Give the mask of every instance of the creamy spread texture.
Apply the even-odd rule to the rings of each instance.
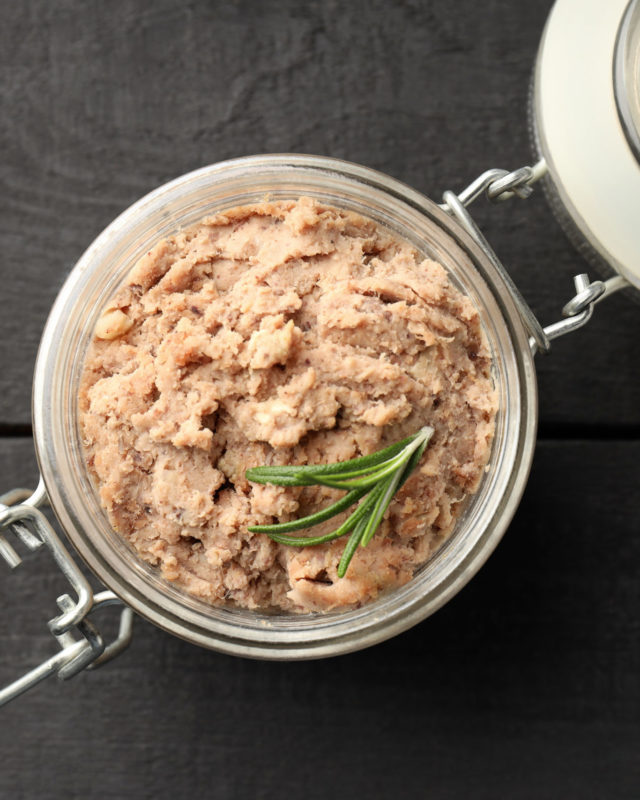
[[[302,197],[299,201],[267,202],[229,210],[160,242],[138,262],[101,317],[85,363],[80,393],[80,419],[86,460],[112,525],[142,557],[183,589],[212,603],[300,612],[361,605],[385,590],[404,584],[450,534],[466,498],[477,489],[490,454],[497,402],[490,374],[491,358],[474,304],[450,283],[444,269],[370,220]],[[426,424],[436,430],[418,468],[396,496],[375,536],[366,548],[359,548],[344,579],[335,574],[346,539],[300,549],[274,543],[264,534],[249,534],[247,526],[302,517],[334,501],[344,493],[320,486],[288,488],[248,484],[244,470],[258,465],[324,463],[365,455],[417,431]],[[345,518],[341,515],[313,529],[313,536],[331,531]]]

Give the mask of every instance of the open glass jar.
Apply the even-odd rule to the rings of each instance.
[[[535,376],[527,333],[507,285],[477,245],[437,205],[390,178],[367,169],[331,159],[284,155],[251,157],[207,167],[166,184],[128,209],[104,231],[79,261],[57,299],[44,332],[35,373],[33,413],[37,453],[50,501],[69,539],[98,577],[130,607],[165,629],[195,643],[234,654],[276,659],[330,656],[372,644],[405,629],[434,611],[466,582],[493,550],[516,508],[528,473],[535,438],[536,400]],[[479,312],[493,357],[493,377],[499,397],[499,413],[490,463],[480,488],[460,517],[454,535],[408,584],[357,610],[311,615],[268,614],[214,607],[177,589],[142,562],[111,528],[87,474],[78,427],[77,395],[83,360],[97,320],[112,293],[138,259],[153,243],[207,216],[235,206],[260,201],[267,193],[272,200],[309,196],[336,207],[357,211],[383,226],[447,268],[452,280],[469,296]]]

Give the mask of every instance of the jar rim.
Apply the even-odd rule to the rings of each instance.
[[[636,161],[640,164],[640,0],[629,0],[618,30],[615,46],[613,72],[614,94],[620,122]]]
[[[244,157],[207,166],[164,184],[129,207],[102,232],[77,262],[55,301],[43,334],[35,368],[33,395],[34,438],[40,467],[54,512],[75,549],[106,586],[142,615],[162,628],[194,643],[232,654],[280,660],[323,657],[360,649],[395,635],[428,616],[454,595],[477,571],[500,540],[518,504],[528,476],[534,448],[537,417],[537,393],[532,353],[518,311],[500,275],[467,233],[436,204],[401,182],[369,168],[326,157],[281,154]],[[156,589],[144,566],[95,535],[95,519],[88,510],[91,500],[78,472],[78,454],[70,442],[77,428],[71,374],[75,361],[68,356],[81,350],[82,331],[93,330],[87,298],[100,282],[102,297],[112,292],[118,277],[105,268],[136,248],[136,236],[152,236],[161,219],[170,229],[174,205],[183,213],[199,213],[195,198],[201,190],[222,193],[217,202],[233,204],[238,190],[252,191],[267,184],[300,196],[311,186],[318,191],[340,191],[344,203],[366,204],[379,216],[400,217],[407,230],[438,230],[478,279],[477,291],[499,324],[492,336],[501,340],[503,371],[511,385],[509,429],[494,485],[499,488],[477,512],[476,528],[456,543],[454,534],[410,583],[356,610],[316,615],[276,615],[211,608],[209,615],[181,593]]]

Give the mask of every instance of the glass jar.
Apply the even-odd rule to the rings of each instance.
[[[437,205],[401,183],[373,170],[328,158],[292,155],[248,157],[210,166],[181,177],[157,189],[126,210],[93,243],[75,266],[54,304],[42,338],[35,371],[33,399],[34,436],[40,468],[53,509],[73,546],[105,585],[142,616],[171,633],[199,645],[237,655],[274,659],[298,659],[330,656],[366,647],[407,629],[439,608],[471,578],[496,546],[512,518],[525,485],[533,453],[537,415],[536,382],[529,336],[509,282],[467,232]],[[203,218],[237,205],[262,201],[266,195],[275,200],[307,195],[334,206],[355,211],[376,221],[446,268],[452,281],[472,300],[480,316],[493,358],[493,377],[500,402],[490,462],[477,493],[469,499],[450,538],[409,583],[356,610],[301,615],[257,612],[211,605],[181,591],[144,563],[110,526],[84,463],[78,421],[78,388],[85,354],[100,312],[138,258],[156,242]]]

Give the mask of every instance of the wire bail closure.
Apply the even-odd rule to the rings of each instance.
[[[61,571],[69,583],[75,598],[66,593],[56,599],[61,613],[49,621],[48,626],[61,650],[0,691],[0,706],[7,703],[54,673],[62,680],[67,680],[85,669],[93,669],[107,662],[124,650],[131,641],[132,634],[133,612],[112,592],[104,591],[94,595],[90,585],[39,508],[47,501],[46,490],[41,477],[37,488],[33,493],[24,489],[16,489],[0,496],[0,555],[12,570],[22,565],[22,559],[7,537],[9,531],[29,551],[34,552],[44,545],[48,548]],[[122,607],[118,633],[115,640],[107,645],[99,631],[89,618],[96,610],[116,605]]]
[[[562,309],[563,319],[550,325],[543,327],[515,284],[511,277],[469,212],[466,208],[483,194],[493,203],[502,202],[511,198],[527,199],[534,191],[533,184],[545,176],[548,172],[546,161],[542,159],[534,165],[522,167],[511,172],[496,168],[488,169],[457,195],[451,191],[444,191],[441,208],[455,218],[477,243],[504,280],[517,307],[524,325],[529,335],[532,352],[549,353],[552,340],[578,329],[588,322],[592,316],[595,303],[616,291],[628,287],[629,283],[620,275],[607,280],[591,282],[587,274],[582,273],[574,277],[576,294]]]

